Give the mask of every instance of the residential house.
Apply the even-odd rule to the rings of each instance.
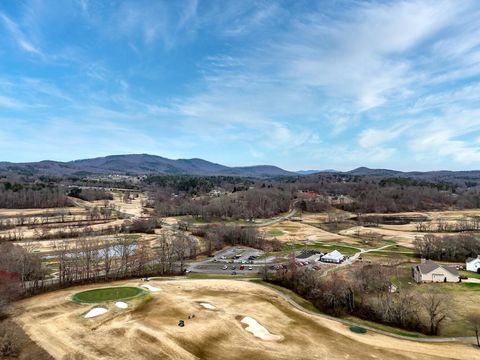
[[[468,258],[466,261],[466,270],[469,271],[476,272],[480,274],[480,255],[478,255],[477,258]]]
[[[454,267],[438,264],[430,260],[426,260],[422,259],[422,263],[412,267],[412,275],[414,279],[417,283],[426,282],[459,282],[460,280],[458,270]]]

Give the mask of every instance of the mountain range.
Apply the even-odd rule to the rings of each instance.
[[[52,161],[48,160],[38,162],[22,163],[0,162],[0,171],[27,175],[78,176],[107,174],[138,175],[153,174],[168,175],[191,175],[212,176],[217,175],[232,176],[255,177],[292,176],[299,175],[271,165],[263,165],[239,167],[230,167],[196,158],[174,160],[155,155],[143,154],[130,154],[126,155],[114,155],[89,159],[76,160],[67,162]]]
[[[333,170],[306,170],[295,172],[288,171],[273,165],[262,165],[238,167],[230,167],[197,158],[173,160],[159,156],[146,154],[128,154],[126,155],[113,155],[102,157],[65,162],[45,160],[47,161],[23,163],[0,162],[0,173],[45,176],[80,176],[113,174],[126,175],[147,175],[151,174],[166,175],[232,176],[265,178],[281,176],[298,176],[311,177],[334,174],[351,176],[384,177],[403,177],[428,181],[432,180],[449,182],[453,179],[465,181],[480,180],[480,171],[476,170],[468,171],[449,171],[405,172],[387,169],[373,169],[362,167],[349,171],[344,172]]]

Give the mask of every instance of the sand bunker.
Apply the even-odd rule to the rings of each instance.
[[[144,284],[146,285],[142,285],[142,287],[147,289],[152,292],[157,292],[161,291],[161,289],[150,285]]]
[[[284,338],[282,336],[278,335],[274,335],[269,332],[266,328],[259,324],[256,320],[252,318],[247,316],[242,319],[241,322],[246,324],[248,325],[245,330],[251,332],[254,336],[267,341],[276,341],[281,340]]]
[[[104,308],[96,307],[98,308],[95,308],[91,309],[88,313],[84,315],[84,318],[91,318],[99,316],[105,314],[108,310]]]
[[[126,309],[128,308],[128,304],[124,302],[118,301],[120,302],[116,302],[115,305],[118,308],[122,309]]]
[[[207,309],[212,310],[216,309],[217,308],[213,305],[209,303],[200,303],[201,306]]]

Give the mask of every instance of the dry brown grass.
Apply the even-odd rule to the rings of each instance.
[[[240,359],[396,359],[473,359],[479,353],[470,346],[455,343],[443,344],[427,344],[396,339],[370,332],[362,335],[353,333],[345,326],[335,321],[307,314],[293,307],[271,289],[252,283],[227,280],[181,280],[177,281],[155,281],[151,284],[161,288],[162,292],[153,295],[153,299],[136,310],[120,311],[111,311],[105,315],[87,321],[81,317],[90,307],[70,302],[67,298],[70,294],[95,286],[86,286],[46,294],[17,303],[14,310],[18,321],[35,342],[48,351],[55,358],[110,359],[150,359],[165,358],[180,359],[217,358]],[[262,341],[245,330],[240,321],[245,316],[253,317],[273,334],[283,335],[284,339],[280,341]],[[206,310],[198,302],[207,302],[216,306],[216,310]],[[183,329],[176,325],[181,318],[187,322]],[[191,314],[197,315],[191,321],[186,318]],[[115,283],[133,285],[133,281]]]
[[[329,232],[303,222],[286,221],[261,228],[261,232],[262,230],[268,238],[275,238],[281,241],[287,242],[291,241],[296,242],[307,241],[316,242],[314,241],[333,242],[355,243],[352,240],[345,236],[343,236]]]

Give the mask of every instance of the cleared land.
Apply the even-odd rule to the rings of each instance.
[[[265,231],[266,236],[270,238],[275,238],[281,241],[287,242],[288,241],[314,241],[347,242],[347,243],[352,241],[347,237],[332,233],[310,225],[301,222],[289,221],[283,221],[283,222],[262,228],[262,231]]]
[[[157,358],[190,359],[202,358],[313,359],[472,359],[478,357],[478,351],[471,346],[458,343],[430,344],[403,340],[372,333],[356,334],[339,322],[305,313],[295,308],[274,291],[261,285],[247,282],[220,280],[151,281],[152,285],[162,287],[162,292],[151,295],[151,301],[133,300],[128,310],[113,309],[104,315],[87,320],[81,317],[90,307],[69,301],[67,297],[79,291],[95,288],[94,286],[80,287],[46,294],[18,302],[14,309],[17,320],[33,340],[57,359],[69,358],[73,359],[124,358],[146,359]],[[262,340],[246,330],[246,325],[240,321],[246,317],[252,318],[278,340]],[[114,285],[134,286],[135,282],[118,282]],[[201,303],[211,304],[215,309],[204,308]],[[177,326],[180,319],[185,321],[185,327]],[[187,319],[190,314],[195,314],[195,318]]]

